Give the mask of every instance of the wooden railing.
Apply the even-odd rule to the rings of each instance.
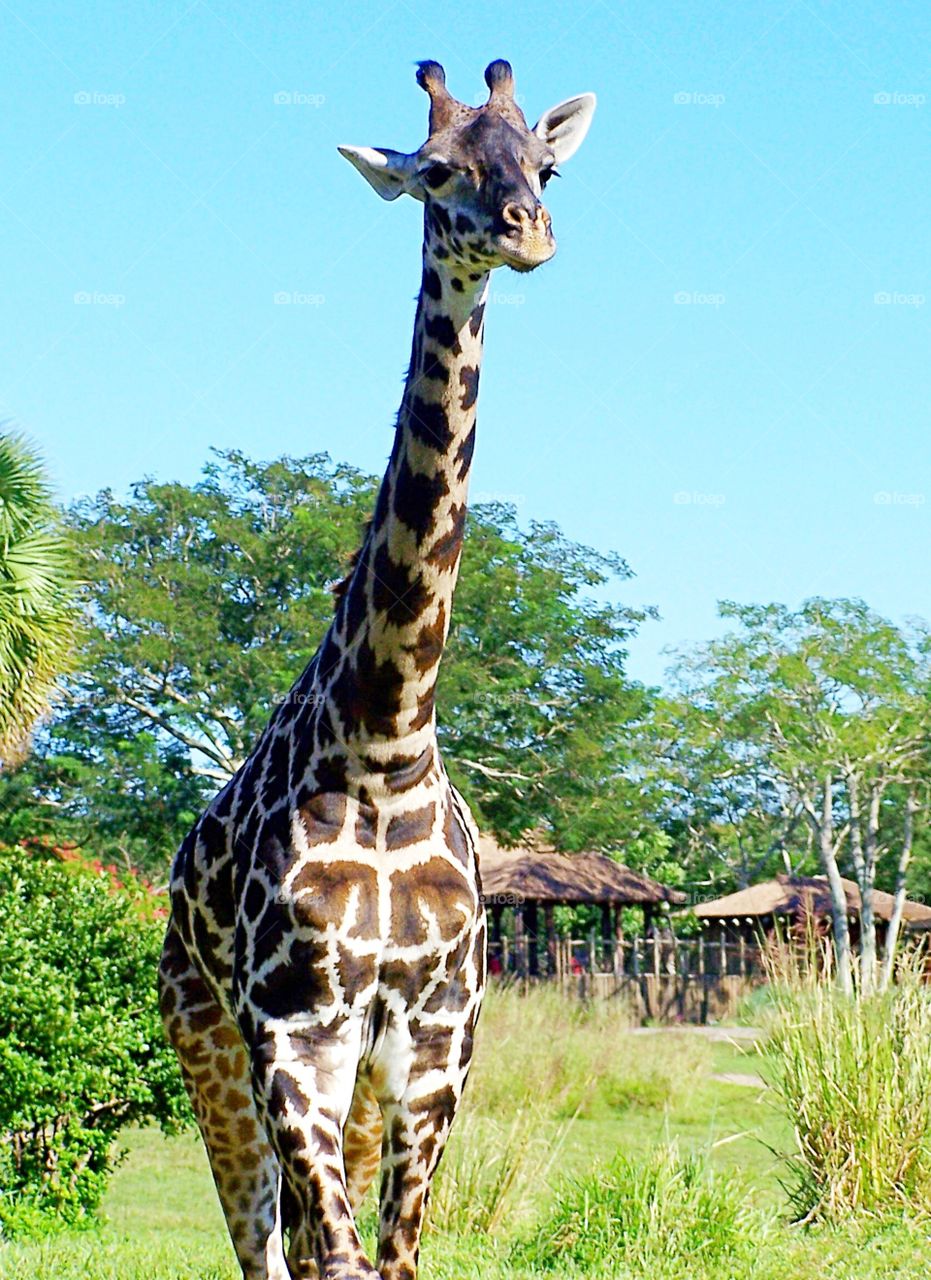
[[[702,936],[680,938],[659,934],[647,938],[603,939],[593,933],[584,939],[557,939],[551,942],[526,936],[515,941],[507,938],[488,944],[489,970],[494,977],[511,975],[523,978],[561,978],[604,975],[637,979],[644,976],[695,979],[731,977],[763,981],[764,969],[761,948],[744,940],[732,941]]]
[[[489,943],[489,971],[493,980],[523,984],[550,983],[560,988],[567,996],[614,1000],[633,1023],[646,1021],[698,1023],[730,1021],[738,1014],[741,1000],[766,980],[762,948],[744,939],[729,940],[726,936],[678,938],[659,932],[653,936],[618,939],[611,938],[555,939],[550,941],[526,935],[516,940],[505,938]]]

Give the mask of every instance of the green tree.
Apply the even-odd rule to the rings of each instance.
[[[374,501],[375,481],[322,455],[257,464],[232,451],[215,456],[196,485],[139,483],[124,503],[106,491],[71,512],[89,621],[79,677],[69,682],[68,701],[42,741],[42,752],[17,785],[53,833],[76,825],[147,867],[163,866],[206,795],[231,776],[247,754],[275,706],[313,654],[333,613],[332,585],[344,575]],[[652,829],[630,744],[650,702],[648,692],[625,676],[625,646],[644,614],[594,600],[610,584],[630,576],[624,561],[572,543],[549,523],[521,530],[511,507],[489,503],[473,510],[439,694],[440,736],[448,767],[485,825],[507,840],[538,829],[563,848],[608,847]],[[21,803],[0,783],[0,833],[21,834]]]
[[[61,704],[53,721],[39,730],[31,754],[14,773],[0,777],[0,842],[10,844],[38,838],[48,843],[76,842],[103,860],[145,869],[165,883],[170,859],[183,833],[195,822],[210,790],[191,770],[188,753],[168,739],[150,731],[121,728],[119,714],[106,715],[77,701]]]
[[[673,848],[693,890],[707,899],[781,872],[797,873],[818,863],[798,802],[772,768],[766,754],[747,742],[740,717],[721,718],[705,700],[694,700],[690,693],[701,676],[701,661],[678,667],[676,681],[680,688],[657,700],[651,719],[652,759],[662,801],[663,822],[671,837]]]
[[[472,512],[448,647],[441,672],[438,699],[440,740],[451,775],[475,808],[477,818],[504,839],[513,840],[537,830],[562,849],[611,848],[653,830],[636,753],[637,732],[650,707],[650,692],[625,675],[626,644],[645,615],[641,612],[595,601],[592,593],[631,577],[625,561],[568,541],[553,523],[532,523],[528,532],[520,530],[513,507],[483,503]]]
[[[67,548],[59,530],[44,471],[36,454],[21,436],[0,433],[0,758],[8,763],[21,756],[34,723],[47,708],[52,691],[69,658],[76,617],[71,603]]]
[[[839,979],[845,988],[851,985],[849,932],[840,868],[842,858],[849,862],[862,893],[860,979],[867,990],[878,977],[873,892],[882,859],[893,864],[897,910],[889,931],[881,982],[890,978],[915,835],[923,814],[918,798],[927,781],[931,672],[931,639],[920,629],[901,630],[857,600],[812,599],[795,612],[781,605],[722,605],[719,612],[737,628],[680,663],[676,673],[681,693],[713,736],[730,745],[720,758],[729,761],[736,751],[739,767],[757,771],[771,781],[774,815],[800,811],[809,828],[831,888]]]
[[[325,455],[261,464],[230,451],[215,455],[198,484],[139,482],[125,503],[106,491],[76,506],[71,514],[93,626],[81,657],[85,674],[75,695],[81,704],[112,716],[119,707],[115,731],[124,735],[138,729],[162,733],[189,753],[193,773],[222,785],[239,768],[272,711],[315,650],[332,613],[331,587],[342,575],[374,498],[373,481],[349,467],[331,463]]]

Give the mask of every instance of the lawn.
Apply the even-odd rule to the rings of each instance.
[[[528,1236],[552,1208],[554,1190],[621,1152],[644,1157],[672,1139],[683,1152],[706,1153],[716,1173],[733,1180],[746,1205],[755,1245],[751,1257],[712,1272],[722,1280],[775,1280],[784,1277],[854,1280],[926,1277],[931,1240],[921,1227],[900,1222],[842,1232],[790,1227],[776,1152],[789,1149],[792,1129],[760,1088],[719,1081],[717,1075],[758,1073],[761,1062],[753,1049],[707,1041],[687,1030],[637,1035],[604,1018],[582,1022],[561,1013],[550,999],[529,1005],[500,997],[484,1019],[468,1106],[437,1187],[437,1219],[424,1238],[422,1280],[514,1280],[530,1272],[514,1243]],[[239,1280],[202,1150],[193,1133],[169,1139],[148,1129],[126,1135],[127,1156],[112,1181],[100,1229],[0,1247],[0,1276],[7,1280],[144,1280]],[[499,1206],[475,1180],[475,1172],[508,1143],[525,1154],[507,1153],[515,1162],[513,1195]],[[679,1280],[697,1272],[672,1255],[653,1276]],[[608,1258],[598,1275],[621,1277],[641,1275]],[[462,1201],[480,1201],[477,1220],[462,1217]],[[361,1215],[369,1239],[374,1217],[372,1206]],[[547,1274],[579,1276],[580,1271],[558,1265]]]

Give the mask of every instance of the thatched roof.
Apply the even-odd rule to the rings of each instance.
[[[716,920],[773,916],[810,915],[817,918],[830,915],[832,909],[830,889],[825,876],[809,877],[781,875],[774,879],[696,906],[695,913],[699,918]],[[931,924],[931,908],[906,899],[902,919],[909,925]],[[877,919],[887,922],[891,919],[894,903],[893,895],[874,888],[873,897],[874,913]],[[859,889],[854,881],[843,879],[848,915],[859,915],[861,901]]]
[[[487,900],[507,903],[507,898],[556,904],[658,905],[665,902],[680,904],[686,900],[683,895],[596,852],[569,854],[524,848],[502,849],[491,837],[481,836],[479,843],[479,862],[483,893]]]

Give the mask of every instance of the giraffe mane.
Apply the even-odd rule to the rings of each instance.
[[[362,527],[362,535],[358,546],[349,559],[346,574],[330,588],[334,599],[334,612],[347,593],[368,539],[374,520],[374,516],[370,516],[365,521]]]

